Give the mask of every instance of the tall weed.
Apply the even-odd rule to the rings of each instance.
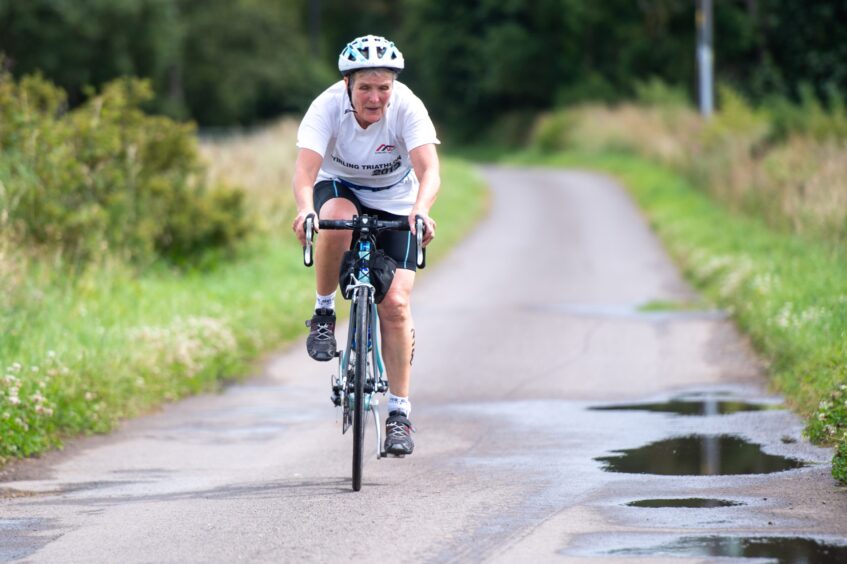
[[[261,229],[276,231],[281,229],[287,232],[294,205],[291,188],[291,182],[296,154],[296,134],[299,123],[293,119],[284,119],[261,129],[247,133],[236,132],[221,136],[202,138],[198,148],[206,166],[208,182],[212,184],[239,185],[246,193],[246,205],[252,217],[256,218]]]

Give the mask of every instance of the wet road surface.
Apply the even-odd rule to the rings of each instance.
[[[830,452],[803,441],[801,422],[766,392],[762,369],[724,314],[718,311],[649,311],[641,307],[656,300],[686,302],[695,300],[625,193],[607,178],[589,173],[492,168],[484,171],[494,193],[491,216],[453,254],[420,278],[413,302],[417,330],[412,419],[418,429],[414,456],[376,461],[372,444],[361,493],[349,490],[351,446],[329,401],[329,364],[311,363],[299,344],[270,358],[247,385],[233,386],[220,395],[193,398],[132,422],[111,436],[75,441],[66,451],[16,465],[0,484],[0,561],[57,562],[406,561],[671,562],[781,555],[784,561],[842,562],[847,541],[847,493],[829,477]]]

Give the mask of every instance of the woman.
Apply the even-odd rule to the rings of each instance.
[[[302,121],[298,133],[298,153],[293,181],[293,186],[298,212],[292,226],[301,244],[305,244],[304,219],[317,211],[318,219],[348,219],[364,213],[386,219],[408,218],[412,233],[386,232],[381,237],[379,245],[398,265],[393,282],[379,307],[383,357],[389,381],[389,398],[385,450],[394,455],[412,454],[414,446],[411,436],[409,389],[415,336],[410,307],[410,297],[415,279],[414,224],[416,215],[422,216],[427,227],[422,244],[427,245],[435,236],[436,222],[428,215],[440,188],[439,162],[435,146],[439,141],[424,105],[396,76],[404,67],[403,56],[393,43],[381,37],[370,35],[356,38],[341,51],[338,66],[343,78],[315,99]],[[342,255],[350,246],[352,234],[348,231],[326,231],[318,237],[315,256],[316,278],[316,303],[307,344],[308,354],[317,361],[329,361],[335,354],[335,295]]]

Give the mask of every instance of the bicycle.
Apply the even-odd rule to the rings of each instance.
[[[377,459],[386,457],[381,442],[379,403],[376,393],[384,394],[389,388],[379,347],[378,328],[378,314],[374,288],[370,269],[371,257],[377,250],[376,239],[378,234],[387,230],[410,231],[410,226],[407,220],[381,220],[371,215],[354,216],[351,220],[319,220],[319,228],[330,230],[353,230],[351,249],[354,253],[355,263],[350,283],[342,290],[351,303],[347,341],[344,352],[335,351],[339,361],[338,374],[331,377],[332,389],[331,399],[336,407],[342,407],[342,435],[352,426],[353,436],[352,486],[354,491],[361,490],[364,455],[364,442],[367,412],[372,414],[376,432]],[[305,266],[309,267],[313,265],[314,214],[310,214],[305,221],[306,244],[303,249]],[[420,268],[425,268],[425,250],[422,244],[425,225],[421,217],[417,216],[415,225],[417,245],[416,265]]]

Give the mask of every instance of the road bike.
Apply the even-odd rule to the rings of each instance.
[[[410,231],[408,220],[381,220],[374,216],[360,215],[348,220],[319,220],[319,230],[353,230],[351,249],[354,262],[350,278],[342,289],[346,299],[352,300],[346,346],[342,351],[337,351],[335,356],[339,359],[338,374],[331,376],[333,404],[342,409],[342,434],[352,427],[353,439],[352,487],[355,492],[361,489],[363,468],[366,419],[368,414],[372,414],[376,433],[377,459],[387,456],[382,447],[378,393],[384,395],[389,388],[379,347],[378,314],[372,270],[372,258],[377,254],[377,234],[387,230]],[[303,249],[306,267],[313,266],[314,214],[310,214],[305,221],[306,244]],[[422,242],[425,226],[422,217],[416,216],[416,263],[419,268],[425,267],[426,257]]]

